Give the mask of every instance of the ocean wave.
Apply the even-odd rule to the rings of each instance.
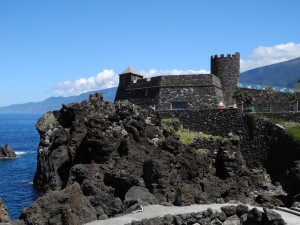
[[[19,151],[15,151],[16,155],[18,156],[28,154],[30,152]]]
[[[29,154],[35,153],[35,151],[15,151],[16,155],[19,156]]]

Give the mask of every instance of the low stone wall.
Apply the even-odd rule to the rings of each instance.
[[[258,113],[258,115],[261,115],[268,118],[272,118],[281,119],[285,120],[290,121],[300,122],[300,111],[296,112],[290,111],[292,112],[270,112]]]
[[[178,118],[181,122],[184,128],[209,134],[219,136],[226,136],[230,133],[235,133],[233,134],[239,133],[240,128],[239,127],[242,123],[242,115],[238,113],[237,109],[210,109],[206,110],[173,110],[159,111],[162,118]]]
[[[150,219],[143,219],[140,221],[133,221],[130,223],[124,225],[185,225],[216,224],[222,224],[226,225],[239,224],[247,224],[266,225],[264,224],[273,225],[284,225],[285,223],[280,214],[277,213],[269,209],[265,208],[263,213],[256,208],[249,210],[248,206],[242,204],[236,205],[238,206],[233,205],[225,206],[221,207],[222,212],[216,212],[209,208],[206,211],[190,213],[178,215],[174,215],[168,214],[163,217],[157,217]]]

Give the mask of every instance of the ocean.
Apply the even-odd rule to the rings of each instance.
[[[17,157],[13,159],[0,159],[0,196],[7,207],[11,219],[17,219],[23,209],[28,206],[37,199],[38,194],[33,187],[33,180],[36,169],[37,161],[37,151],[39,140],[39,135],[35,127],[35,123],[42,114],[24,114],[20,113],[12,114],[0,113],[0,145],[3,146],[7,144],[13,147],[17,155]]]

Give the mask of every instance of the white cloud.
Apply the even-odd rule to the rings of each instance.
[[[259,67],[281,62],[289,60],[298,57],[300,57],[300,44],[289,42],[291,43],[281,44],[269,47],[261,46],[254,49],[253,51],[246,60],[242,59],[241,60],[241,71],[244,71]]]
[[[101,72],[96,75],[96,76],[88,78],[81,78],[75,81],[65,81],[60,83],[53,88],[54,94],[54,96],[67,96],[78,95],[82,93],[90,91],[103,89],[117,86],[118,84],[118,77],[113,70],[106,70],[106,69]]]

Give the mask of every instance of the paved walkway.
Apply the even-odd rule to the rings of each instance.
[[[220,207],[227,205],[234,205],[232,204],[212,204],[208,205],[197,205],[183,206],[179,207],[175,206],[168,207],[159,205],[151,205],[143,207],[145,211],[132,214],[128,214],[115,218],[111,218],[107,220],[99,220],[91,222],[85,225],[123,225],[130,222],[134,220],[141,220],[145,218],[149,219],[156,217],[162,217],[167,214],[173,214],[171,215],[190,213],[203,211],[209,209],[207,208],[212,208],[213,210],[220,211]],[[291,214],[276,210],[273,210],[280,214],[281,214],[282,218],[286,221],[287,225],[300,225],[300,217]],[[249,206],[250,210],[254,206]],[[260,210],[263,208],[256,207]]]

